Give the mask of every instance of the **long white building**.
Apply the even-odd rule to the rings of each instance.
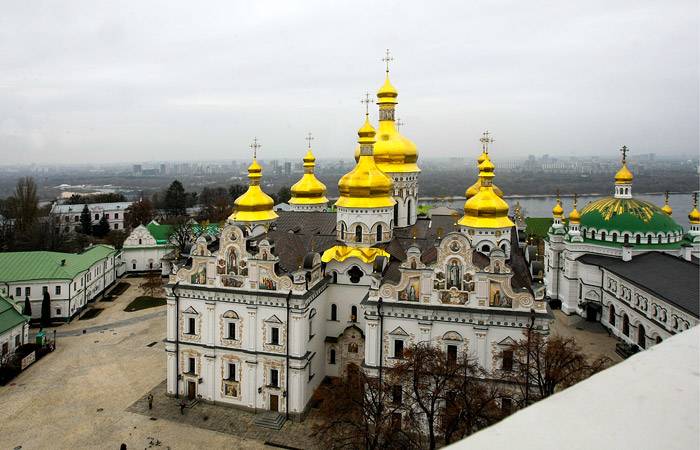
[[[109,222],[111,230],[124,230],[125,226],[125,211],[133,202],[113,202],[109,203],[97,203],[87,204],[91,216],[92,224],[96,226],[104,215]],[[86,204],[62,204],[54,203],[50,212],[51,216],[55,217],[60,225],[66,232],[79,231],[81,227],[80,218],[82,212]]]

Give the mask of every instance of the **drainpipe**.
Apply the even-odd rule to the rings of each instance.
[[[290,311],[290,301],[292,294],[292,290],[290,290],[287,295],[286,302],[286,336],[285,355],[286,363],[285,386],[286,397],[285,400],[285,419],[289,421],[289,400],[290,396],[289,383],[289,333]]]
[[[379,384],[380,394],[382,391],[382,378],[383,356],[383,316],[382,312],[383,300],[380,296],[377,303],[377,308],[380,321],[380,334],[379,339],[380,337],[379,344],[380,345],[379,352]]]
[[[561,253],[557,251],[556,280],[556,299],[561,300],[559,297],[559,293],[560,273],[560,269],[561,271],[560,264],[560,259]]]
[[[176,356],[176,387],[175,398],[179,398],[179,380],[180,376],[179,369],[179,297],[177,294],[177,290],[179,286],[180,281],[177,281],[173,287],[173,294],[175,298],[176,304],[176,334],[175,338]]]

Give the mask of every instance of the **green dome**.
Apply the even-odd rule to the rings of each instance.
[[[651,233],[656,234],[660,233],[667,234],[683,233],[682,227],[677,224],[673,218],[665,214],[660,208],[653,204],[642,200],[607,197],[589,203],[581,210],[581,226],[583,230],[592,229],[597,231],[616,232],[620,233],[625,232],[646,234]]]

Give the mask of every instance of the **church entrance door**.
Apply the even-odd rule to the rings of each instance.
[[[278,412],[278,395],[274,395],[272,393],[269,397],[269,407],[270,411]]]
[[[598,309],[593,305],[589,303],[586,308],[586,321],[591,322],[596,322],[597,320],[597,315]]]
[[[187,396],[189,400],[194,400],[196,396],[196,383],[193,381],[188,381],[187,388]]]

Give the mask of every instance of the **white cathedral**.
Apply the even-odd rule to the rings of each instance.
[[[463,216],[416,217],[419,172],[417,146],[399,133],[394,118],[398,92],[390,82],[387,69],[386,81],[377,93],[380,120],[377,132],[367,116],[360,130],[355,167],[338,181],[340,195],[333,212],[329,211],[326,188],[314,175],[315,159],[310,147],[304,158],[305,175],[292,188],[291,211],[273,211],[273,201],[261,188],[262,168],[254,157],[249,169],[249,190],[239,198],[217,241],[198,240],[188,260],[173,269],[167,288],[167,392],[172,395],[229,405],[255,412],[276,411],[299,421],[307,413],[313,393],[325,377],[341,377],[352,363],[375,375],[380,367],[391,367],[411,344],[428,342],[443,349],[450,358],[467,352],[488,370],[510,370],[513,362],[501,356],[502,350],[521,337],[531,322],[541,333],[548,333],[552,316],[543,300],[534,297],[530,278],[502,192],[492,183],[495,168],[488,155],[489,138],[485,136],[479,163],[479,179],[468,189]]]

